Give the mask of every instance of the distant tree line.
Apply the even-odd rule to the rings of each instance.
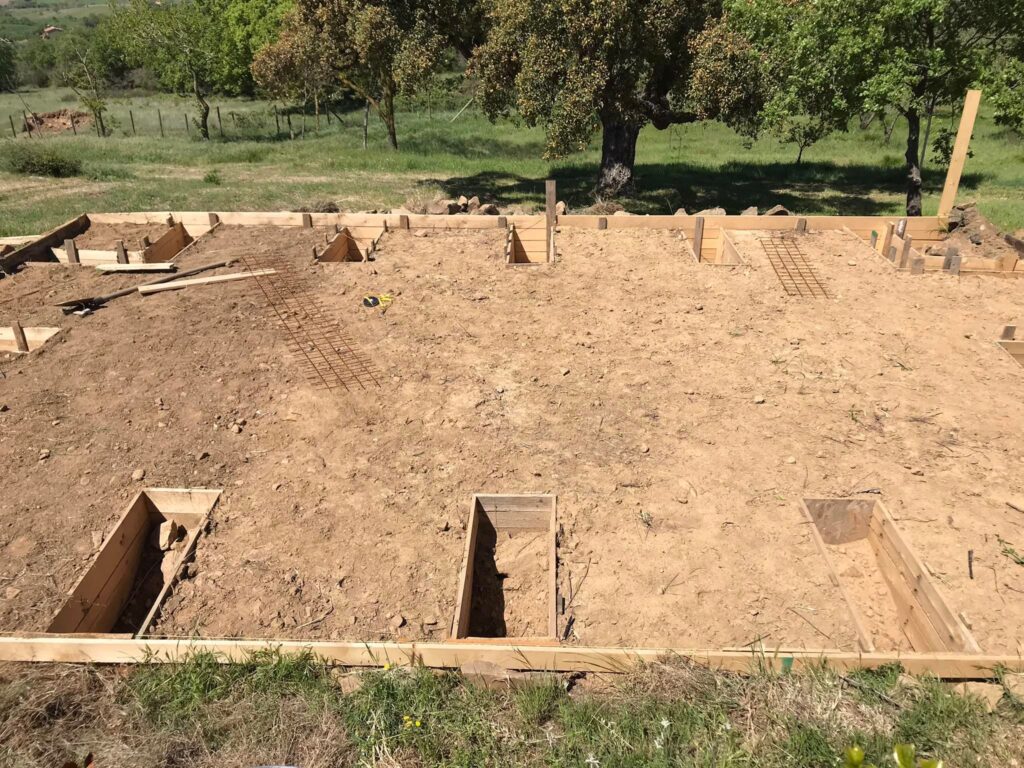
[[[191,96],[197,104],[199,135],[209,139],[209,98],[212,94],[261,95],[311,106],[318,115],[324,103],[341,98],[356,99],[381,120],[393,149],[400,147],[395,100],[429,91],[438,74],[460,63],[482,109],[492,119],[508,117],[545,129],[547,157],[556,158],[583,149],[599,134],[602,154],[594,191],[603,197],[630,193],[641,129],[714,119],[725,122],[747,138],[770,134],[796,146],[798,163],[806,149],[824,136],[881,118],[890,134],[902,122],[905,137],[908,215],[921,214],[922,169],[929,145],[948,157],[953,126],[932,126],[937,113],[956,110],[968,87],[983,87],[999,123],[1024,131],[1024,0],[559,0],[490,0],[460,5],[413,0],[181,0],[160,4],[131,0],[92,28],[17,46],[0,41],[0,88],[53,83],[72,87],[100,125],[111,89],[140,84]]]

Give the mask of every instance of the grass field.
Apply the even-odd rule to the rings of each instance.
[[[44,27],[52,24],[66,30],[72,29],[88,17],[101,17],[110,13],[110,3],[93,0],[9,0],[5,2],[0,1],[0,37],[18,41],[39,35]]]
[[[406,200],[476,194],[504,205],[536,206],[542,202],[544,177],[559,181],[559,196],[577,209],[595,202],[590,192],[599,156],[599,145],[557,163],[543,160],[543,132],[506,122],[492,124],[472,107],[452,123],[456,111],[402,112],[397,119],[401,152],[387,150],[382,125],[371,115],[369,149],[362,150],[362,112],[354,109],[316,131],[307,116],[305,139],[289,140],[284,115],[279,136],[270,104],[258,101],[217,99],[226,137],[221,139],[213,116],[213,140],[205,143],[186,133],[186,114],[195,115],[191,101],[165,96],[114,100],[109,116],[115,135],[100,139],[85,129],[78,134],[39,139],[82,162],[82,176],[70,179],[27,178],[0,171],[0,235],[36,233],[84,211],[125,210],[291,209],[328,199],[351,211],[399,206]],[[869,130],[836,135],[805,151],[802,164],[795,164],[796,148],[766,138],[749,146],[719,123],[677,126],[665,131],[645,129],[638,150],[639,187],[636,196],[624,202],[627,209],[643,213],[669,213],[684,205],[690,212],[719,204],[733,214],[752,204],[764,208],[780,203],[796,213],[898,214],[903,207],[902,127],[887,144],[877,121]],[[960,200],[974,199],[998,226],[1012,230],[1024,227],[1024,139],[995,125],[983,109],[960,191]],[[18,125],[23,108],[38,111],[77,106],[74,95],[59,89],[0,95],[0,131],[11,132],[10,118]],[[925,213],[935,213],[945,171],[930,161],[925,166]],[[160,138],[157,109],[161,112],[165,136]],[[302,118],[295,113],[292,126],[297,133]],[[938,122],[956,127],[952,116]]]
[[[306,768],[337,768],[341,766],[575,766],[587,768],[673,765],[757,768],[828,768],[841,763],[845,749],[857,744],[877,766],[894,766],[891,753],[894,743],[914,743],[918,755],[941,757],[949,766],[1016,766],[1023,758],[1020,701],[1006,694],[995,713],[988,714],[979,699],[964,698],[936,680],[909,678],[893,667],[841,677],[829,672],[741,677],[675,664],[650,668],[628,676],[586,680],[568,693],[563,680],[547,677],[510,691],[490,691],[469,686],[456,674],[435,675],[429,670],[389,670],[338,676],[311,658],[283,659],[267,654],[244,665],[222,666],[205,656],[178,667],[159,665],[119,670],[84,666],[0,668],[0,760],[6,765],[47,768],[93,753],[97,765],[142,766],[155,765],[230,768],[259,765],[300,765]]]

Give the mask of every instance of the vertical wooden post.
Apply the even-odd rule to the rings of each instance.
[[[912,236],[906,235],[903,240],[903,245],[900,257],[899,268],[907,268],[910,264],[910,252],[912,245]]]
[[[164,138],[164,129],[162,121],[162,116],[161,112],[159,108],[157,108],[159,128],[160,132],[161,138]]]
[[[959,254],[949,257],[948,272],[952,275],[959,275],[961,270],[962,258]]]
[[[67,239],[64,244],[69,264],[80,264],[80,260],[77,249],[77,246],[74,239]]]
[[[872,231],[870,237],[870,245],[872,249],[877,250],[878,236],[878,232],[873,230]]]
[[[312,228],[313,226],[312,217],[310,213],[302,213],[302,226],[305,228]]]
[[[907,227],[908,222],[906,218],[901,218],[898,222],[896,226],[895,231],[896,236],[902,239],[905,235]]]
[[[102,138],[102,132],[100,127],[100,123],[99,119],[94,119],[94,126],[96,131],[97,137]]]
[[[32,128],[27,116],[27,114],[23,109],[23,119],[26,130],[28,134],[29,138],[33,138]]]
[[[410,229],[410,223],[409,216],[402,213],[399,217],[399,228],[406,230]]]
[[[274,111],[275,121],[276,127],[276,131],[275,138],[279,138],[281,130],[280,125],[279,114],[275,103],[273,107]]]
[[[190,127],[187,113],[188,112],[184,113],[184,119],[186,128],[186,132],[189,137],[190,135]]]
[[[552,179],[545,180],[545,204],[546,226],[546,250],[548,254],[548,262],[554,261],[553,252],[553,239],[557,216],[556,217],[557,194],[556,181]]]
[[[219,217],[216,213],[210,212],[208,214],[208,218],[209,224],[211,228],[217,225],[220,221]]]
[[[221,116],[221,112],[219,106],[215,107],[219,131],[221,138],[224,138],[224,131]]]
[[[74,136],[77,136],[77,131],[74,112],[72,111],[70,114],[70,121]]]
[[[175,224],[174,220],[173,215],[169,214],[165,222],[168,228],[173,228]]]
[[[136,127],[134,120],[133,111],[129,108],[129,113],[130,119],[133,135],[137,135]],[[72,119],[73,122],[73,116]]]
[[[889,251],[892,241],[894,233],[894,226],[891,222],[887,223],[882,243],[881,253],[888,258]]]
[[[598,217],[597,228],[599,230],[606,230],[608,226],[608,222],[606,217]]]
[[[13,137],[17,139],[17,133],[15,125],[13,119],[13,115],[9,115],[9,119]]]
[[[294,139],[294,132],[292,127],[290,113],[286,113],[286,122],[288,129],[290,139]]]
[[[925,268],[925,258],[918,256],[910,260],[910,273],[914,275],[924,274]]]
[[[126,248],[123,240],[118,240],[116,244],[117,263],[122,264],[128,264],[128,257]]]
[[[704,232],[704,217],[698,216],[695,221],[693,248],[697,263],[702,261],[701,255]]]
[[[807,232],[807,219],[802,217],[797,219],[795,226],[795,230],[797,233],[804,234]]]
[[[1006,325],[1001,334],[1001,340],[1013,340],[1015,336],[1016,326],[1012,325]]]
[[[967,93],[950,163],[938,209],[938,217],[947,217],[955,202],[980,102],[981,90],[969,90]]]
[[[887,259],[895,264],[896,262],[896,245],[890,245],[885,255]]]
[[[18,351],[26,354],[29,350],[28,344],[22,327],[19,320],[14,320],[12,324],[12,329],[14,336],[14,340]]]

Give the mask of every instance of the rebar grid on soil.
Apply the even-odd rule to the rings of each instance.
[[[267,268],[277,270],[274,275],[257,275],[253,277],[286,333],[289,350],[298,363],[300,369],[311,385],[328,389],[343,388],[348,391],[380,386],[377,369],[356,343],[343,329],[338,318],[333,317],[308,288],[306,278],[298,273],[291,260],[276,254],[263,254],[256,256],[250,255],[240,257],[247,271],[254,272]]]
[[[781,284],[788,295],[806,298],[830,298],[830,294],[813,267],[808,261],[797,240],[780,233],[758,238]]]

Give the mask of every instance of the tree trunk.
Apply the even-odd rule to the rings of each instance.
[[[368,133],[369,115],[371,104],[369,100],[367,100],[365,106],[363,120],[363,148],[365,151],[368,147]]]
[[[392,94],[388,93],[382,99],[379,106],[380,117],[386,126],[389,146],[394,150],[398,150],[398,146],[395,115],[394,108],[394,98]]]
[[[907,195],[906,210],[907,216],[920,216],[922,212],[922,177],[919,159],[920,131],[920,114],[915,107],[910,107],[905,114],[908,124],[908,131],[906,151],[907,183]]]
[[[198,78],[193,73],[193,93],[197,103],[199,114],[197,123],[203,140],[209,140],[210,136],[209,131],[208,120],[210,112],[210,107],[203,94],[198,82]]]
[[[615,197],[632,189],[634,181],[634,170],[637,141],[641,126],[623,122],[617,118],[602,119],[602,156],[596,189],[597,194],[603,197]]]

